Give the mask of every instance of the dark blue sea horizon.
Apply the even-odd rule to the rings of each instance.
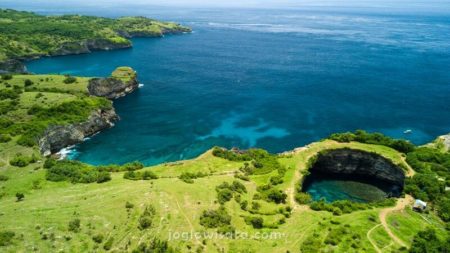
[[[114,128],[103,131],[76,147],[70,157],[92,164],[123,163],[138,160],[148,165],[194,157],[215,146],[247,148],[258,147],[274,152],[282,152],[322,139],[332,133],[359,129],[381,132],[393,137],[408,139],[417,144],[424,144],[443,134],[450,132],[450,32],[450,15],[405,15],[353,10],[345,11],[289,10],[187,10],[161,11],[140,9],[138,14],[168,20],[173,20],[192,27],[193,33],[160,38],[134,39],[132,49],[41,59],[27,63],[28,70],[37,73],[60,73],[84,76],[108,76],[117,66],[130,66],[137,70],[140,82],[145,85],[134,93],[113,102],[121,119]],[[110,11],[98,15],[119,16],[123,14]],[[133,11],[128,11],[122,15],[130,15]]]

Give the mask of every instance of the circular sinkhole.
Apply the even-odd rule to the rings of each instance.
[[[401,168],[382,156],[374,153],[346,148],[341,149],[327,150],[321,152],[311,160],[312,164],[309,170],[309,174],[305,177],[302,186],[303,191],[309,193],[315,202],[322,199],[328,202],[332,202],[338,200],[349,200],[357,202],[368,202],[379,201],[389,197],[399,197],[403,190],[405,175]]]

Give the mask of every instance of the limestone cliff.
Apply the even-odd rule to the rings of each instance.
[[[344,148],[344,149],[329,150],[318,155],[316,162],[313,165],[311,169],[315,172],[331,174],[351,175],[358,176],[380,180],[403,188],[405,176],[403,170],[384,157],[376,154],[364,151]]]
[[[87,121],[80,123],[61,126],[53,126],[48,128],[40,139],[39,142],[39,148],[41,153],[45,156],[55,153],[64,148],[82,142],[85,138],[105,129],[112,127],[115,121],[119,119],[119,118],[114,109],[108,110],[98,110],[92,112]]]
[[[111,77],[105,78],[95,78],[90,80],[88,86],[89,94],[94,96],[98,96],[105,97],[109,99],[115,99],[119,97],[125,96],[127,94],[132,92],[137,89],[139,84],[137,80],[135,71],[128,67],[118,67],[113,73]]]
[[[112,127],[119,118],[114,109],[104,110],[99,109],[92,112],[88,119],[84,122],[75,124],[52,126],[47,129],[39,140],[39,148],[41,153],[45,156],[55,153],[66,147],[82,142],[85,138],[105,129]],[[94,78],[89,81],[88,88],[90,95],[105,97],[109,99],[115,99],[130,93],[135,90],[138,86],[137,76],[135,71],[128,67],[119,67],[112,73],[111,77],[105,78]]]
[[[0,63],[0,74],[5,73],[26,73],[27,71],[26,67],[25,66],[21,61],[12,59],[11,59],[1,62]]]

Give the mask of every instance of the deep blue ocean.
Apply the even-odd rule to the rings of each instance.
[[[450,14],[408,14],[360,10],[304,10],[172,9],[141,9],[135,10],[93,10],[81,9],[74,12],[114,17],[124,15],[141,15],[179,22],[193,28],[193,33],[154,39],[134,39],[132,49],[41,59],[27,64],[29,70],[36,73],[60,73],[84,76],[107,76],[118,66],[127,65],[136,69],[143,87],[129,96],[117,100],[113,103],[121,119],[114,128],[101,132],[75,148],[71,157],[92,164],[123,163],[138,160],[148,165],[194,157],[216,145],[226,147],[261,147],[273,152],[289,150],[321,139],[332,133],[360,129],[381,132],[393,137],[408,139],[419,145],[428,142],[438,135],[450,133]],[[38,12],[46,14],[61,14],[57,10],[46,12],[36,7]],[[408,129],[413,132],[405,134]]]

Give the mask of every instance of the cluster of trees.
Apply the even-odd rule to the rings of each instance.
[[[31,155],[33,156],[26,156],[19,153],[20,154],[16,154],[10,161],[10,165],[18,167],[25,167],[29,165],[38,161],[38,157],[34,154]]]
[[[146,170],[148,171],[139,172],[139,171],[137,172],[133,170],[134,171],[129,171],[125,172],[123,177],[124,179],[135,180],[151,180],[158,179],[158,176],[152,171]]]
[[[425,252],[430,253],[437,253],[448,252],[450,248],[450,237],[446,240],[440,240],[437,235],[435,229],[429,228],[425,230],[418,233],[413,239],[413,241],[409,250],[410,253],[421,253]]]
[[[266,174],[278,169],[282,167],[278,161],[277,156],[269,153],[265,150],[261,149],[257,149],[239,150],[235,149],[229,150],[217,147],[215,147],[212,152],[214,156],[223,158],[232,161],[245,161],[244,165],[245,166],[239,169],[245,174],[248,175],[255,175]]]
[[[191,172],[182,172],[180,176],[178,178],[184,182],[187,183],[191,184],[194,183],[194,179],[200,178],[208,176],[208,174],[207,173],[199,172],[195,173]]]
[[[371,208],[391,206],[395,205],[396,200],[394,198],[391,198],[380,201],[365,203],[359,203],[347,200],[340,200],[328,203],[323,200],[311,202],[310,206],[312,210],[321,211],[327,211],[332,213],[335,215],[347,214],[356,211],[361,210],[365,210]]]
[[[246,188],[243,184],[236,180],[234,180],[231,184],[227,182],[224,182],[218,186],[216,188],[218,203],[223,204],[229,201],[235,196],[236,199],[240,199],[240,194],[246,193],[247,192]]]
[[[414,144],[406,140],[396,139],[391,138],[380,133],[369,133],[365,131],[361,130],[357,130],[353,134],[352,132],[340,133],[336,133],[329,136],[328,139],[334,140],[340,142],[350,142],[354,141],[362,143],[381,145],[387,146],[392,148],[398,151],[404,153],[412,152],[415,148]]]
[[[441,150],[428,147],[421,147],[407,154],[407,161],[417,173],[411,178],[406,179],[404,191],[419,199],[432,202],[437,212],[441,219],[447,222],[450,221],[450,192],[445,190],[445,187],[450,184],[450,153],[441,151]]]
[[[231,217],[227,212],[226,208],[224,206],[220,206],[218,209],[214,210],[204,210],[200,218],[200,224],[205,227],[208,228],[218,228],[231,225]]]
[[[152,226],[153,220],[156,214],[156,209],[151,205],[147,205],[144,210],[142,214],[140,216],[138,220],[138,228],[142,230],[149,228]]]
[[[23,92],[22,88],[16,85],[15,85],[10,89],[0,89],[0,116],[8,113],[17,109],[20,102],[20,96]]]
[[[161,240],[157,238],[154,238],[149,244],[145,243],[140,243],[138,247],[137,248],[132,250],[132,253],[174,253],[179,252],[173,248],[169,245],[168,241],[164,240]]]
[[[50,162],[45,162],[43,167],[47,169],[46,178],[47,180],[56,182],[61,181],[68,181],[74,183],[94,183],[92,182],[102,183],[111,180],[110,172],[106,171],[102,171],[98,170],[95,166],[91,166],[77,161],[61,160],[63,161],[55,161],[50,159],[49,158]]]

